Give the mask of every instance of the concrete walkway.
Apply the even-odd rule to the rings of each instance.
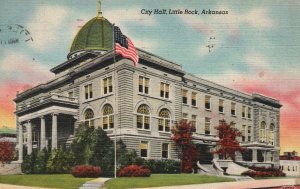
[[[299,185],[299,189],[300,187],[300,178],[296,179],[275,179],[255,180],[248,181],[228,182],[216,183],[204,184],[184,185],[179,186],[175,186],[157,187],[147,188],[148,189],[239,189],[260,188],[276,187],[281,186],[292,186]],[[147,189],[146,188],[142,188],[145,189]]]
[[[4,184],[0,184],[0,189],[47,189],[49,188],[34,187],[21,186],[17,185]]]

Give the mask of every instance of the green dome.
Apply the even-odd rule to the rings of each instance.
[[[101,50],[105,51],[110,50],[114,47],[112,45],[113,31],[113,27],[111,23],[109,21],[102,17],[95,17],[86,23],[79,31],[75,37],[72,43],[70,50],[70,54],[74,52],[85,50]]]

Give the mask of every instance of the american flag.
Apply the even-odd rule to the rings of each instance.
[[[137,51],[135,47],[129,38],[122,34],[122,33],[119,27],[115,26],[114,25],[114,30],[115,48],[115,54],[119,54],[123,56],[125,58],[127,58],[133,61],[135,66],[137,66],[138,62],[138,55]]]

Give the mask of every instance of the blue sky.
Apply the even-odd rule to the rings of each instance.
[[[198,76],[247,93],[257,92],[277,98],[282,101],[282,135],[283,141],[290,139],[289,144],[296,144],[300,133],[294,131],[299,130],[300,84],[299,74],[300,68],[300,55],[299,51],[300,33],[300,2],[295,0],[283,1],[275,0],[271,1],[265,0],[227,0],[223,1],[203,0],[184,1],[174,0],[106,0],[101,2],[104,17],[121,28],[122,32],[129,36],[136,46],[182,65],[184,70]],[[1,0],[0,13],[0,40],[4,40],[14,33],[8,33],[6,26],[18,24],[23,26],[29,31],[33,41],[7,45],[0,44],[0,89],[7,92],[0,95],[0,118],[3,118],[0,126],[14,127],[14,120],[13,115],[14,105],[12,101],[17,90],[21,91],[29,87],[45,81],[54,76],[47,70],[65,61],[73,38],[82,25],[97,15],[97,0],[55,0],[49,1],[25,0]],[[204,10],[223,10],[228,11],[228,15],[141,15],[141,9],[151,10],[156,9],[187,9],[200,11]],[[209,53],[208,44],[214,44],[214,48]],[[23,39],[27,37],[23,34],[18,36]],[[216,39],[209,40],[211,36]]]

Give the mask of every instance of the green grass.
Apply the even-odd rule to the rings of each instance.
[[[153,174],[149,177],[127,177],[112,179],[106,182],[105,185],[108,189],[115,189],[136,188],[150,187],[169,186],[179,185],[198,184],[209,183],[234,181],[234,179],[214,176],[201,175],[197,174]]]
[[[1,183],[26,186],[33,186],[49,188],[66,189],[78,189],[81,185],[87,181],[94,179],[92,178],[76,178],[69,174],[37,174],[35,175],[8,175],[0,176],[0,183]]]

